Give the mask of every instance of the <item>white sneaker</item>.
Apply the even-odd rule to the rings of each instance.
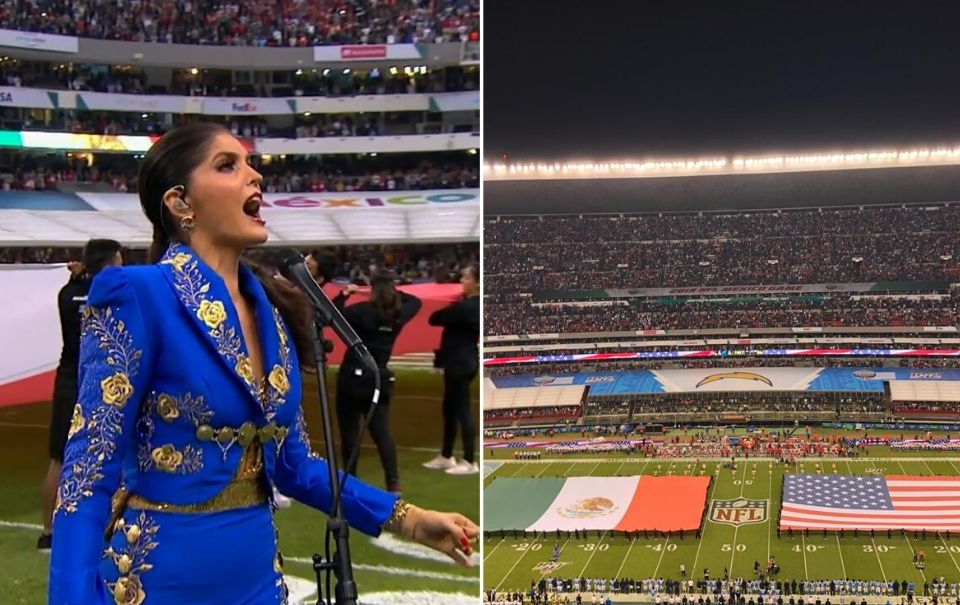
[[[446,458],[441,455],[438,455],[429,461],[422,464],[422,466],[429,469],[444,470],[455,467],[457,464],[455,457]]]
[[[451,468],[446,469],[446,474],[459,475],[475,474],[480,472],[477,463],[471,463],[465,460],[462,460]]]

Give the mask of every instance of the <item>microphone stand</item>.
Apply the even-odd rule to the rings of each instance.
[[[357,605],[358,595],[349,550],[349,526],[343,515],[341,484],[339,480],[326,378],[327,356],[333,344],[323,338],[323,328],[333,323],[330,314],[319,305],[315,305],[316,315],[313,325],[313,347],[317,374],[327,463],[332,496],[332,510],[327,520],[325,539],[325,556],[318,553],[313,555],[313,567],[317,577],[318,605],[334,603],[338,605]],[[330,589],[331,573],[337,581],[332,595]],[[331,537],[335,549],[331,554]]]

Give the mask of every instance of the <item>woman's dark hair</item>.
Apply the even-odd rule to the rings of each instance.
[[[197,122],[170,130],[149,149],[139,169],[138,190],[142,210],[153,226],[153,236],[148,255],[148,263],[157,263],[172,243],[185,241],[176,218],[163,203],[165,192],[178,185],[182,185],[189,190],[187,181],[190,175],[202,162],[216,136],[231,133],[221,125],[209,122]],[[304,295],[292,285],[275,278],[273,273],[258,263],[245,258],[242,262],[252,270],[262,284],[271,303],[277,307],[290,329],[300,358],[305,362],[312,358],[313,350],[310,320],[310,308]]]
[[[202,163],[214,138],[221,134],[231,134],[223,126],[209,122],[198,122],[172,129],[155,143],[148,151],[140,167],[138,177],[138,191],[142,210],[153,226],[153,235],[148,254],[148,263],[157,263],[172,242],[180,242],[184,240],[176,218],[162,201],[167,191],[179,184],[187,188],[189,175]]]
[[[389,271],[377,271],[371,279],[371,303],[374,308],[377,323],[382,326],[391,326],[395,324],[400,315],[402,304],[401,297],[395,287],[395,275]]]
[[[118,241],[110,239],[90,239],[84,247],[81,260],[84,270],[91,275],[95,275],[100,271],[114,258],[116,254],[122,250],[122,245]]]

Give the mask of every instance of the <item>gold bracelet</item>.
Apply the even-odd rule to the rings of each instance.
[[[412,506],[411,504],[400,498],[398,498],[394,505],[392,513],[388,520],[383,524],[382,529],[395,533],[400,533],[402,523]]]

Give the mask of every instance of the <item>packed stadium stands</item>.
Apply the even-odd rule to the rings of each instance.
[[[394,271],[401,281],[412,283],[456,283],[459,279],[459,272],[462,267],[478,261],[479,249],[478,244],[442,245],[338,246],[320,248],[315,251],[309,249],[301,250],[305,254],[316,252],[323,260],[324,268],[330,278],[366,285],[374,272],[380,269]],[[13,263],[59,263],[80,260],[81,248],[57,247],[0,247],[0,264]],[[146,250],[141,248],[124,250],[124,263],[129,264],[141,264],[146,262]],[[256,257],[258,252],[254,250],[250,253]]]
[[[389,163],[368,157],[358,160],[343,156],[326,158],[321,163],[312,158],[278,157],[265,164],[264,158],[254,157],[253,163],[264,176],[263,191],[269,193],[286,193],[356,191],[402,191],[469,188],[479,187],[479,171],[469,154],[410,154],[406,157],[392,158]],[[135,157],[104,154],[95,154],[91,166],[89,154],[79,153],[62,154],[10,153],[0,151],[0,190],[14,191],[57,190],[61,184],[103,184],[118,192],[136,191],[137,163]]]
[[[949,296],[931,300],[870,296],[827,296],[779,297],[769,300],[731,302],[692,298],[678,303],[642,300],[638,302],[600,306],[559,305],[546,303],[535,306],[490,304],[491,334],[507,334],[599,331],[598,328],[615,331],[630,330],[710,328],[742,328],[836,326],[870,327],[883,326],[950,326],[957,316],[960,305],[955,297]],[[524,309],[524,314],[517,316],[512,309]]]
[[[178,68],[168,71],[146,71],[136,66],[30,61],[23,61],[9,57],[0,57],[0,85],[46,89],[153,95],[171,95],[233,97],[325,96],[332,97],[367,95],[436,93],[479,90],[479,70],[474,66],[452,66],[430,69],[425,66],[416,66],[358,69],[311,68],[307,70],[300,68],[276,72],[271,84],[254,85],[236,82],[230,71],[221,69]]]
[[[9,28],[35,32],[102,39],[187,44],[208,44],[234,46],[285,47],[339,44],[381,44],[479,40],[479,3],[466,0],[444,0],[427,4],[406,0],[396,2],[313,0],[291,3],[265,2],[261,0],[246,0],[229,3],[216,3],[188,0],[165,2],[149,1],[114,4],[85,0],[66,3],[49,0],[31,0],[27,2],[4,0],[0,5],[0,23]]]
[[[931,210],[924,206],[792,210],[776,212],[702,213],[565,217],[492,217],[485,222],[485,244],[489,252],[488,289],[501,295],[562,290],[617,288],[665,288],[767,284],[816,284],[846,282],[949,280],[960,277],[960,252],[955,234],[960,230],[960,205],[940,205]],[[502,314],[493,309],[492,318],[497,321]],[[491,334],[502,333],[495,322]],[[537,314],[528,306],[524,316]],[[522,245],[524,254],[514,254]]]

